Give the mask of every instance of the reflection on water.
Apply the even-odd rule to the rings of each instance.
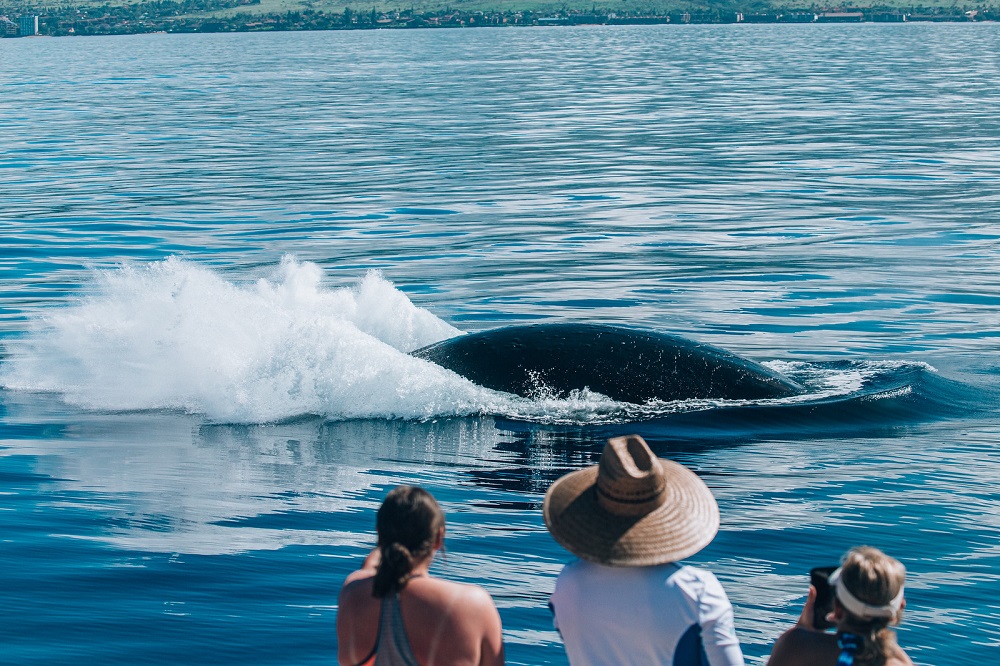
[[[205,426],[196,418],[164,413],[76,414],[67,421],[64,406],[45,396],[4,393],[6,455],[29,458],[35,479],[23,490],[39,505],[88,518],[36,539],[53,547],[66,539],[89,540],[125,553],[162,553],[173,558],[226,556],[250,563],[258,552],[303,547],[317,554],[327,590],[300,591],[286,603],[317,608],[332,623],[336,582],[354,567],[373,544],[374,512],[388,488],[403,482],[427,486],[441,501],[448,517],[448,554],[434,566],[440,575],[485,585],[493,594],[505,620],[513,663],[562,659],[557,635],[551,630],[545,604],[556,574],[568,556],[546,535],[539,510],[544,489],[562,473],[596,462],[605,438],[629,430],[641,431],[658,454],[688,464],[707,481],[719,500],[724,524],[714,543],[692,559],[717,572],[735,602],[740,636],[751,658],[758,658],[800,605],[809,568],[832,561],[853,544],[870,543],[901,554],[911,572],[903,640],[921,661],[935,664],[939,633],[1000,632],[998,624],[944,612],[970,608],[964,588],[1000,582],[995,564],[1000,553],[993,538],[1000,523],[994,479],[1000,462],[994,443],[1000,432],[996,424],[968,424],[958,439],[946,421],[903,424],[874,436],[776,437],[765,431],[712,440],[676,438],[672,426],[654,423],[594,428],[544,426],[482,418],[446,419],[432,422],[303,420],[267,426]]]
[[[24,402],[9,394],[7,420],[13,429],[26,418],[23,432],[34,429],[41,438],[60,428],[66,437],[49,439],[25,437],[12,442],[8,454],[38,456],[37,473],[53,478],[61,491],[96,492],[109,500],[105,509],[114,528],[107,534],[94,536],[126,549],[207,554],[233,553],[255,549],[275,549],[294,544],[338,545],[356,542],[357,535],[338,531],[337,521],[303,520],[304,516],[355,513],[377,507],[386,484],[399,483],[399,474],[433,473],[435,467],[468,469],[471,473],[501,457],[492,452],[503,435],[487,420],[447,420],[431,423],[410,423],[402,421],[349,421],[328,423],[314,419],[272,426],[201,426],[199,419],[175,414],[86,414],[71,425],[38,424],[32,395]]]

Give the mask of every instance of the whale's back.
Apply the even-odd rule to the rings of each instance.
[[[718,348],[673,335],[601,324],[540,324],[508,327],[455,337],[417,350],[413,354],[449,369],[484,387],[524,396],[534,396],[544,392],[564,394],[575,389],[588,388],[618,401],[642,404],[650,400],[709,399],[755,399],[784,397],[801,393],[802,388],[787,378],[759,364]]]

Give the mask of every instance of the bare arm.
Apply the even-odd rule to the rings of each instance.
[[[369,570],[374,574],[380,564],[381,556],[381,550],[377,547],[372,549],[363,562],[361,570]]]
[[[794,666],[811,664],[816,655],[815,635],[824,633],[815,628],[813,622],[815,601],[817,594],[816,588],[810,584],[808,595],[802,611],[795,625],[780,636],[775,643],[766,666]]]
[[[363,648],[356,643],[355,636],[357,629],[355,625],[356,589],[345,582],[338,597],[338,612],[336,620],[336,630],[338,641],[338,663],[342,666],[349,666],[360,662]]]
[[[481,648],[480,666],[503,666],[505,659],[501,620],[495,605],[488,593],[484,593],[484,598],[481,608],[482,623],[484,631]]]
[[[357,580],[373,576],[376,574],[381,556],[379,548],[375,548],[367,555],[360,569],[351,573],[345,580],[344,587]]]
[[[380,550],[374,549],[366,557],[360,569],[351,573],[345,580],[340,590],[338,601],[338,610],[336,622],[336,628],[338,639],[338,662],[343,666],[348,666],[359,663],[371,648],[372,643],[360,644],[366,642],[358,637],[359,632],[363,633],[366,622],[365,617],[358,617],[364,607],[364,598],[370,597],[370,585],[362,582],[375,576],[380,558]]]

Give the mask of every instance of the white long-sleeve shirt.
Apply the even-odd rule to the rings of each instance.
[[[675,563],[643,567],[609,567],[577,559],[565,567],[559,576],[551,600],[556,626],[562,636],[571,666],[702,666],[744,666],[744,660],[735,632],[732,607],[719,581],[708,571]]]

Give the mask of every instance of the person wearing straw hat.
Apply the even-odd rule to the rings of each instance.
[[[781,635],[775,644],[767,666],[913,666],[912,662],[896,641],[895,633],[888,627],[900,624],[905,603],[904,592],[905,568],[901,562],[872,547],[862,546],[850,550],[843,556],[840,567],[830,575],[829,582],[834,591],[833,609],[826,619],[834,623],[836,633],[826,633],[814,626],[814,607],[818,591],[811,584],[803,611],[796,625]]]
[[[546,492],[543,509],[546,526],[555,540],[579,559],[567,564],[558,577],[550,604],[572,666],[675,664],[680,665],[743,666],[744,660],[734,628],[733,609],[723,588],[711,572],[677,562],[700,551],[712,541],[720,525],[719,508],[709,488],[698,476],[678,463],[656,457],[642,438],[634,435],[609,439],[598,464],[560,477]]]

